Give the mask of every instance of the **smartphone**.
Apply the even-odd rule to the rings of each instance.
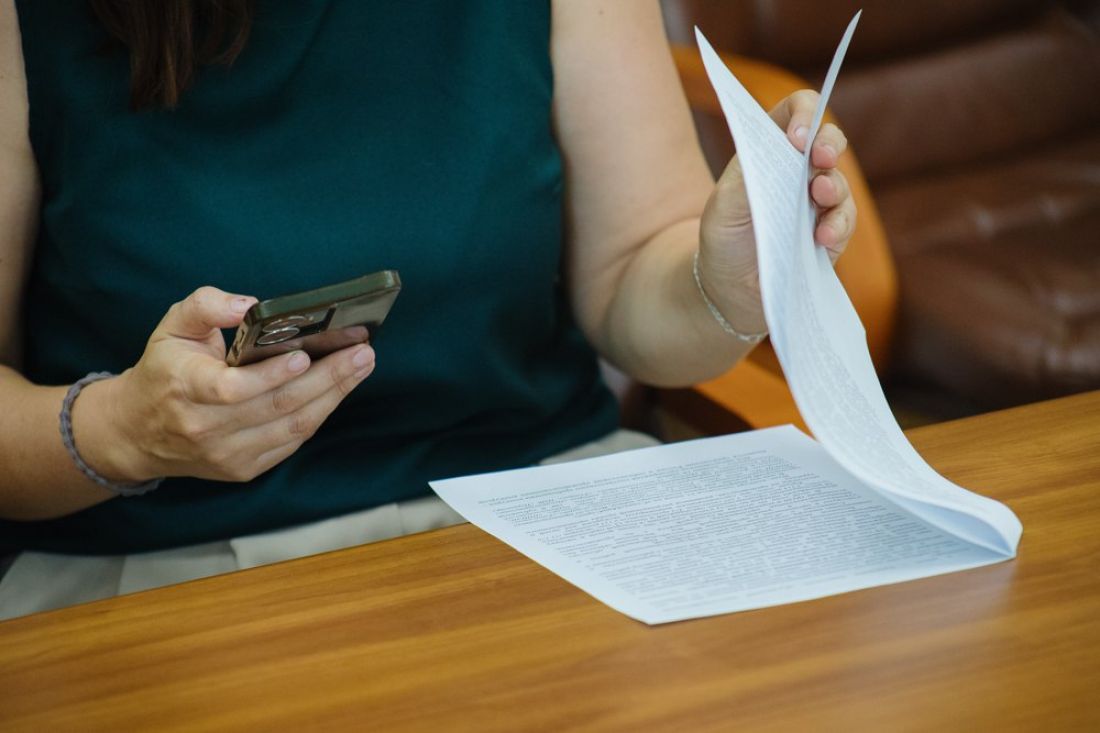
[[[240,366],[299,349],[316,358],[353,344],[368,342],[386,318],[401,288],[398,271],[384,270],[345,282],[258,302],[249,309],[236,333],[225,359],[230,366]]]

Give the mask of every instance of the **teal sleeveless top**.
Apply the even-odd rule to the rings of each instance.
[[[600,379],[593,352],[573,322],[560,277],[563,166],[551,126],[550,8],[547,0],[328,0],[259,0],[252,36],[235,66],[206,68],[176,110],[129,111],[128,60],[123,52],[103,52],[108,38],[83,1],[25,0],[18,2],[30,102],[31,139],[43,182],[40,230],[26,301],[25,373],[36,384],[69,384],[92,370],[120,372],[137,362],[149,335],[169,306],[203,284],[266,298],[321,286],[389,267],[400,271],[404,288],[376,342],[377,368],[295,455],[247,485],[171,477],[155,493],[114,500],[54,521],[0,523],[0,547],[74,553],[128,553],[199,543],[294,525],[427,494],[431,479],[523,466],[616,429],[617,406]]]

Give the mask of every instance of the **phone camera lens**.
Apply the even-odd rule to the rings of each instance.
[[[264,333],[256,340],[256,344],[262,346],[277,344],[295,337],[300,333],[299,329],[293,326],[290,326],[279,329],[274,329],[264,328]]]
[[[262,328],[262,332],[266,334],[281,332],[288,329],[295,329],[307,323],[310,319],[302,315],[293,315],[267,322]]]

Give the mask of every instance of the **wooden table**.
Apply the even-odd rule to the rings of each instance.
[[[619,615],[477,529],[463,526],[0,623],[0,731],[391,730],[561,731],[894,730],[1100,730],[1100,396],[1099,392],[913,431],[912,441],[948,478],[1009,503],[1026,528],[1016,562],[782,607],[655,627]]]

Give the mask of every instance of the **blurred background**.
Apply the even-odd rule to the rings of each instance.
[[[864,12],[830,102],[831,111],[852,143],[848,170],[862,193],[859,237],[843,260],[842,278],[857,301],[889,399],[904,427],[1100,388],[1100,0],[662,0],[666,24],[704,148],[716,176],[734,151],[725,122],[699,67],[692,26],[699,26],[765,108],[804,83],[817,89],[845,26],[859,8]],[[770,356],[765,348],[756,360],[766,366]]]

